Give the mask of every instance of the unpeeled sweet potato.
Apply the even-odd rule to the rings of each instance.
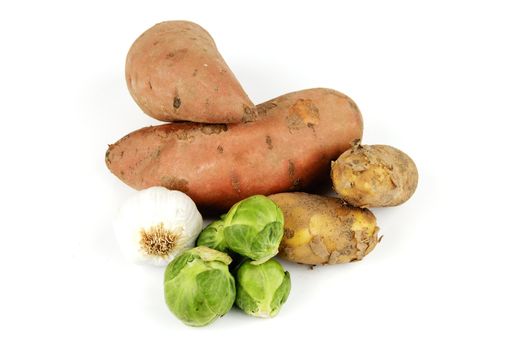
[[[256,194],[269,194],[302,189],[329,174],[331,161],[335,159],[356,140],[361,138],[363,129],[361,114],[353,101],[345,95],[334,90],[319,88],[290,93],[261,104],[257,106],[259,120],[236,124],[215,124],[177,123],[148,127],[133,132],[109,147],[106,156],[106,164],[113,173],[132,188],[142,189],[158,185],[186,192],[199,206],[226,209],[243,198]]]
[[[142,34],[131,46],[126,59],[126,81],[132,97],[144,112],[152,117],[162,121],[171,121],[182,120],[211,123],[231,123],[252,120],[256,117],[254,106],[218,51],[213,39],[208,32],[198,25],[187,21],[168,21],[157,24]]]

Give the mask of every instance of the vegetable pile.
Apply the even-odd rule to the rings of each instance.
[[[332,89],[316,88],[292,92],[257,105],[253,104],[220,54],[211,35],[197,24],[185,21],[170,21],[157,24],[138,37],[129,50],[126,62],[126,82],[131,95],[140,108],[151,117],[168,123],[135,130],[109,146],[105,158],[108,169],[123,182],[139,191],[123,205],[114,223],[115,234],[125,256],[134,262],[165,266],[164,293],[167,306],[174,315],[189,326],[204,326],[224,315],[235,305],[249,315],[265,318],[277,316],[291,292],[291,277],[275,257],[306,265],[340,264],[360,260],[374,249],[380,240],[375,215],[367,208],[395,206],[406,202],[415,192],[419,180],[416,165],[409,156],[398,149],[387,145],[362,145],[363,119],[355,102],[346,95]],[[338,198],[303,192],[330,178]],[[203,229],[203,220],[199,211],[222,214]]]

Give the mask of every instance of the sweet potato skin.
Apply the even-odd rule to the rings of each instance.
[[[168,21],[157,24],[142,34],[132,45],[127,55],[125,75],[128,88],[133,98],[142,110],[150,116],[162,121],[184,120],[209,123],[229,123],[255,119],[254,106],[221,56],[212,38],[207,31],[195,23],[184,21]]]
[[[412,196],[416,189],[418,181],[418,172],[414,161],[405,153],[391,146],[383,145],[361,145],[357,144],[343,153],[332,165],[331,174],[334,190],[350,204],[359,207],[383,207],[394,206],[404,203]]]
[[[106,163],[111,172],[133,188],[142,189],[158,185],[185,192],[201,207],[225,210],[240,200],[255,194],[269,194],[305,188],[316,180],[329,174],[331,161],[335,159],[357,139],[361,139],[363,128],[361,114],[353,101],[348,97],[334,90],[318,88],[288,94],[258,105],[259,119],[252,122],[233,124],[214,124],[175,123],[144,128],[131,133],[109,147],[106,156]]]
[[[292,193],[279,193],[268,197],[275,202],[282,211],[284,216],[284,235],[279,248],[279,255],[286,260],[298,263],[313,265],[345,263],[361,259],[375,248],[378,241],[376,221],[375,216],[369,210],[352,207],[340,199],[298,192]]]

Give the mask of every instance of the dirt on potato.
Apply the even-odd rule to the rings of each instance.
[[[401,151],[393,147],[385,145],[362,145],[356,144],[350,149],[343,153],[332,165],[331,174],[334,190],[345,200],[350,204],[359,207],[382,207],[395,206],[403,203],[411,197],[416,189],[418,181],[418,172],[415,164],[411,158]]]
[[[293,262],[312,265],[333,264],[345,263],[361,259],[374,249],[378,241],[378,234],[379,229],[376,225],[376,219],[372,212],[366,209],[351,207],[340,199],[298,192],[274,194],[268,197],[279,206],[284,216],[284,234],[278,254],[285,259]]]

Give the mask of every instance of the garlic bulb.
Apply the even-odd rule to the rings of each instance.
[[[114,223],[114,230],[121,249],[132,261],[162,266],[166,265],[183,251],[194,246],[195,241],[201,231],[203,222],[202,217],[192,199],[182,192],[169,190],[163,187],[152,187],[138,192],[123,205]]]

